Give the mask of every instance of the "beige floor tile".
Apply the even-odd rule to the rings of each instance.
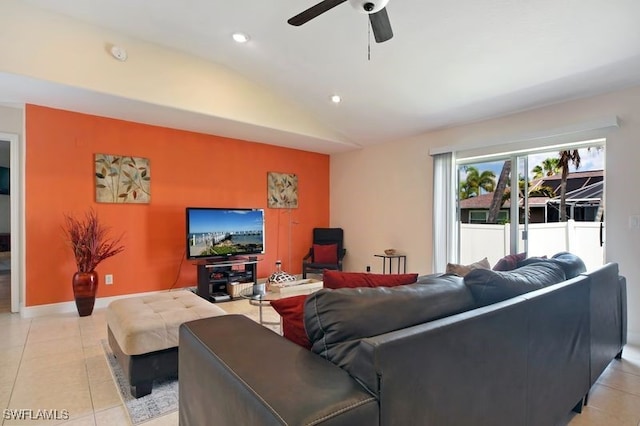
[[[123,405],[102,411],[95,412],[96,426],[113,426],[117,425],[119,426],[130,425],[131,423],[125,408]]]
[[[596,383],[632,394],[640,396],[640,376],[625,371],[620,368],[613,367],[614,364],[618,364],[618,361],[614,361],[602,374],[598,379]]]
[[[4,348],[0,348],[0,386],[7,383],[13,384],[15,380],[23,353],[23,348],[19,346]]]
[[[83,346],[83,350],[85,359],[89,359],[101,356],[104,356],[104,350],[101,342],[94,342],[94,344],[90,345]]]
[[[63,319],[58,319],[50,322],[34,321],[32,323],[27,342],[28,343],[47,341],[61,339],[80,338],[80,329],[76,321],[70,318],[65,318]]]
[[[98,332],[87,334],[82,334],[81,338],[81,342],[83,347],[87,347],[94,346],[100,343],[102,340],[107,341],[107,332],[105,331],[103,332]]]
[[[29,323],[23,324],[12,323],[12,324],[0,326],[0,349],[4,348],[17,347],[23,347],[25,344],[29,333],[30,325]]]
[[[616,370],[621,371],[639,376],[640,376],[640,359],[636,359],[623,357],[621,360],[617,360],[613,362],[609,365],[605,371],[610,370]]]
[[[108,365],[105,355],[102,353],[85,359],[86,367],[89,380],[89,383],[98,382],[109,380],[113,380],[111,371]]]
[[[596,383],[591,389],[589,394],[588,407],[598,409],[612,415],[635,419],[636,423],[640,422],[640,396],[627,393],[623,391]]]
[[[89,414],[89,415],[81,417],[77,419],[71,420],[68,421],[63,423],[64,426],[96,426],[95,417],[93,413]]]
[[[90,382],[91,397],[94,411],[100,411],[118,406],[122,404],[122,400],[117,389],[114,381],[110,378],[107,380],[94,382]]]
[[[21,324],[30,323],[32,319],[26,319],[21,317],[19,313],[11,313],[5,312],[7,313],[0,313],[0,323],[3,327],[7,324]]]
[[[575,414],[569,423],[569,426],[636,426],[638,419],[634,416],[626,416],[622,414],[608,412],[594,407],[587,406],[583,408],[582,414]]]
[[[0,409],[5,409],[8,405],[17,377],[18,372],[23,349],[22,347],[13,347],[11,348],[0,349]]]
[[[76,337],[71,337],[60,339],[37,341],[34,342],[28,341],[25,347],[23,358],[23,362],[27,361],[36,360],[40,363],[51,363],[61,359],[65,360],[74,359],[84,359],[84,354],[83,347],[79,335]]]
[[[73,419],[93,412],[86,368],[84,360],[73,360],[61,363],[54,368],[47,368],[36,364],[29,366],[21,365],[9,404],[10,408],[29,408],[40,409],[44,408],[59,409],[68,409]]]

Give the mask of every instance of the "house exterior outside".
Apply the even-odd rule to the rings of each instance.
[[[576,221],[603,221],[604,207],[602,203],[604,183],[604,170],[595,170],[593,171],[579,171],[568,174],[566,203],[567,207],[567,217]],[[555,197],[539,196],[529,196],[529,223],[550,223],[559,221],[561,173],[550,176],[546,176],[530,182],[531,191],[542,187],[549,187],[556,195]],[[464,199],[459,201],[461,223],[487,223],[488,215],[494,192]],[[498,218],[498,223],[510,222],[509,200],[507,199],[502,206]],[[521,221],[524,221],[524,213],[523,200],[520,199],[520,209]]]

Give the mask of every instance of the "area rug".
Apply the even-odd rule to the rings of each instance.
[[[171,413],[178,409],[178,379],[160,380],[154,381],[151,394],[136,399],[131,395],[128,381],[106,340],[102,340],[101,342],[113,377],[133,425],[137,425],[158,417]]]

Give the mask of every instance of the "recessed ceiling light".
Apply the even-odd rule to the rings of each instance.
[[[337,104],[341,102],[342,100],[340,96],[338,95],[332,95],[330,99],[331,99],[332,102]]]
[[[251,39],[250,38],[247,34],[239,32],[232,34],[232,38],[238,43],[245,43],[249,41]]]

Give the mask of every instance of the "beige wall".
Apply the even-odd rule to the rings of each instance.
[[[640,179],[640,86],[612,93],[550,106],[505,117],[424,134],[417,137],[332,156],[331,169],[331,225],[345,228],[345,246],[349,250],[345,262],[345,270],[364,271],[367,265],[372,265],[372,272],[381,271],[381,260],[372,256],[391,246],[406,252],[409,272],[430,273],[432,254],[432,161],[429,154],[429,148],[472,144],[498,140],[515,139],[580,123],[588,123],[607,116],[618,116],[621,126],[607,135],[606,156],[606,242],[606,260],[619,263],[621,272],[628,279],[629,319],[630,338],[640,342],[640,265],[637,255],[640,250],[640,230],[628,228],[629,215],[640,215],[640,199],[633,190]]]
[[[17,108],[12,107],[0,106],[0,133],[11,133],[21,135],[23,130],[23,115],[24,113],[22,108]]]

